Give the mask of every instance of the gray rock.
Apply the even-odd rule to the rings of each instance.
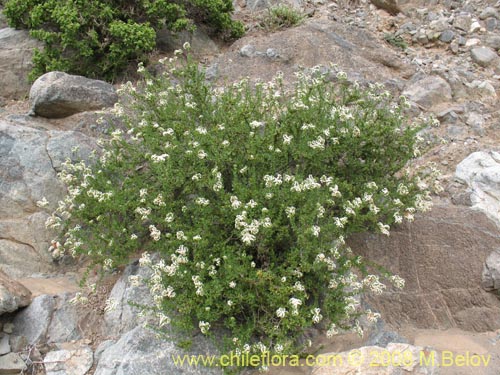
[[[80,339],[82,338],[81,332],[78,326],[79,321],[78,306],[69,303],[70,299],[74,297],[74,293],[66,293],[57,296],[56,303],[47,332],[47,343],[67,342]]]
[[[103,327],[105,335],[112,336],[118,336],[147,321],[147,317],[138,317],[140,309],[130,304],[130,302],[140,305],[154,305],[148,287],[142,283],[138,286],[133,286],[129,281],[129,277],[133,275],[138,275],[144,278],[149,277],[148,271],[143,267],[141,267],[137,264],[133,264],[126,267],[123,274],[114,286],[109,296],[109,298],[117,302],[117,307],[105,313]]]
[[[8,353],[11,352],[11,349],[9,341],[10,338],[9,335],[3,335],[0,339],[0,356]]]
[[[94,352],[94,363],[96,364],[99,362],[103,352],[110,347],[116,343],[116,341],[114,340],[106,340],[102,342],[101,342]]]
[[[47,375],[85,375],[89,371],[93,364],[93,352],[87,345],[78,349],[72,350],[60,350],[48,352],[43,361]]]
[[[442,32],[439,38],[440,41],[446,43],[450,43],[453,39],[455,35],[455,33],[451,30],[444,30],[446,31]]]
[[[438,76],[428,76],[415,82],[405,89],[403,93],[409,100],[425,108],[430,108],[433,106],[441,103],[450,101],[452,99],[451,88],[447,81]]]
[[[31,105],[31,111],[36,115],[49,118],[57,118],[66,117],[81,112],[95,110],[113,106],[117,102],[118,97],[112,85],[102,81],[89,79],[85,77],[72,75],[61,72],[50,72],[43,75],[36,80],[31,88],[29,97]]]
[[[485,121],[483,116],[480,114],[476,112],[471,112],[467,118],[466,120],[466,124],[472,128],[477,133],[481,135],[485,132],[483,126]]]
[[[53,234],[44,227],[49,212],[55,209],[58,201],[64,197],[65,189],[56,177],[62,162],[68,158],[74,161],[87,160],[92,150],[97,149],[95,140],[75,131],[47,131],[0,121],[0,268],[11,277],[23,277],[50,270],[52,259],[48,251]],[[37,207],[37,201],[41,201],[45,197],[50,203],[46,209]],[[78,150],[73,149],[78,145]]]
[[[486,46],[491,48],[495,50],[499,50],[500,48],[500,35],[488,35],[485,39],[484,43]]]
[[[395,15],[401,12],[402,11],[400,6],[399,5],[397,0],[370,0],[372,4],[376,6],[376,7],[384,10],[390,13],[390,14]]]
[[[20,355],[16,353],[10,353],[0,357],[0,374],[18,374],[23,373],[27,370],[27,366]]]
[[[497,53],[493,50],[491,48],[482,46],[483,47],[475,47],[471,49],[471,56],[474,62],[483,67],[486,67],[490,65],[498,59],[498,57]]]
[[[14,327],[13,323],[9,322],[8,322],[4,324],[3,325],[3,332],[8,334],[12,334],[13,332]]]
[[[486,20],[485,22],[486,30],[491,31],[493,31],[497,28],[498,22],[499,21],[495,18],[491,17],[487,19]]]
[[[453,327],[478,332],[483,332],[497,329],[500,325],[500,299],[495,295],[484,290],[481,283],[484,262],[493,249],[500,249],[500,239],[498,226],[481,211],[436,200],[432,211],[415,216],[415,221],[392,228],[390,236],[370,234],[352,235],[347,242],[355,254],[365,257],[367,261],[372,261],[405,279],[405,288],[401,290],[389,289],[379,296],[367,295],[363,298],[373,311],[380,312],[387,325],[393,327],[400,327],[408,324],[414,327],[425,328],[445,329]]]
[[[456,16],[453,22],[453,26],[458,29],[463,31],[467,31],[468,32],[471,26],[472,20],[470,15],[466,14],[467,15],[460,15]]]
[[[500,288],[500,249],[497,249],[488,256],[484,265],[482,277],[483,288],[488,291],[499,290]]]
[[[272,48],[268,48],[266,51],[266,56],[269,58],[277,58],[279,57],[279,53],[276,49]]]
[[[493,7],[489,6],[488,6],[480,13],[479,18],[482,20],[484,20],[490,17],[493,17],[497,19],[499,18],[499,15],[497,9]]]
[[[14,329],[13,334],[23,336],[25,336],[30,344],[34,344],[45,340],[55,306],[54,297],[47,295],[42,295],[33,299],[32,303],[26,308],[18,313],[13,321],[14,325]]]
[[[7,312],[11,312],[15,311],[21,307],[27,306],[31,301],[31,292],[21,284],[9,278],[4,272],[0,271],[0,315]]]
[[[27,339],[25,336],[11,335],[10,336],[10,340],[9,342],[12,352],[21,352],[25,350],[29,344]]]
[[[4,28],[0,30],[0,64],[0,81],[2,84],[0,88],[0,97],[11,99],[23,99],[29,94],[30,84],[28,80],[28,75],[32,68],[32,57],[34,49],[44,47],[41,43],[30,37],[28,32],[24,30],[17,30],[10,28]]]
[[[240,55],[243,57],[251,57],[255,56],[257,52],[254,46],[252,45],[244,45],[240,50]]]
[[[123,335],[116,343],[103,351],[94,375],[145,375],[168,374],[205,375],[218,375],[222,374],[221,369],[216,367],[190,366],[176,367],[172,359],[186,354],[191,355],[202,355],[211,354],[216,355],[215,350],[208,340],[201,336],[193,338],[193,344],[189,352],[185,352],[177,347],[174,343],[163,338],[158,338],[154,332],[139,326]]]
[[[471,200],[473,207],[482,211],[488,215],[491,219],[500,224],[500,153],[495,151],[481,151],[473,153],[459,163],[456,169],[455,176],[458,180],[467,184],[471,191]]]

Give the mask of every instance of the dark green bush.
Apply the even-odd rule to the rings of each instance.
[[[156,44],[156,31],[165,25],[172,31],[179,31],[193,28],[195,23],[206,23],[224,37],[240,37],[243,33],[243,24],[231,20],[230,13],[233,9],[231,0],[187,0],[174,2],[170,0],[141,0],[137,1],[101,0],[6,0],[4,6],[4,12],[12,27],[29,29],[32,36],[44,42],[46,47],[43,51],[37,50],[34,55],[34,68],[30,76],[31,81],[47,71],[59,70],[96,78],[112,79],[130,63],[145,59],[147,53],[152,51]]]

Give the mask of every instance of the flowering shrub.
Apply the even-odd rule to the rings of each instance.
[[[252,85],[246,80],[224,88],[212,88],[205,80],[204,73],[189,60],[180,68],[177,60],[164,61],[166,72],[158,77],[149,76],[141,66],[145,79],[140,89],[128,84],[121,90],[128,107],[117,105],[115,111],[123,119],[124,127],[113,131],[102,154],[94,166],[67,163],[61,178],[67,184],[69,194],[49,220],[47,225],[63,229],[62,247],[74,255],[85,254],[105,269],[111,269],[141,251],[140,265],[151,268],[151,278],[144,280],[134,277],[133,283],[145,282],[149,285],[160,326],[169,324],[211,335],[218,326],[226,333],[225,348],[239,352],[258,351],[292,352],[298,350],[298,339],[306,328],[316,326],[326,329],[330,337],[345,328],[363,332],[358,317],[365,315],[370,322],[378,319],[378,313],[361,309],[358,295],[363,292],[381,293],[386,287],[385,280],[401,288],[405,282],[400,277],[375,272],[346,246],[345,239],[352,233],[369,230],[389,234],[390,226],[413,218],[416,211],[427,211],[431,207],[430,189],[437,187],[435,170],[427,169],[427,175],[406,173],[402,170],[419,155],[419,127],[406,124],[402,115],[403,97],[400,104],[391,103],[389,95],[376,86],[366,89],[348,83],[343,73],[338,73],[335,84],[318,68],[297,75],[297,81],[291,89],[286,88],[280,75],[271,82]]]

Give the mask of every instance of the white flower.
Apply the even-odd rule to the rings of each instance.
[[[165,154],[157,155],[155,154],[151,155],[151,159],[153,162],[154,163],[159,163],[165,161],[169,156],[168,154],[164,153]]]
[[[402,278],[396,275],[394,275],[389,278],[389,279],[394,285],[396,287],[399,289],[400,289],[404,288],[405,282],[406,281]]]
[[[257,121],[253,121],[249,124],[252,129],[256,129],[261,127],[265,125],[263,124],[265,123]]]
[[[241,205],[241,203],[236,196],[231,196],[230,199],[232,208],[235,209],[239,208]]]
[[[292,135],[284,134],[283,135],[283,144],[288,145],[290,144],[293,138],[293,136]]]
[[[184,233],[183,231],[177,231],[176,234],[176,238],[179,240],[183,240],[183,241],[187,240],[187,238]]]
[[[296,211],[296,208],[292,206],[290,206],[285,209],[285,212],[288,218],[290,218],[295,215]]]
[[[331,324],[331,325],[327,331],[326,336],[329,338],[333,337],[333,336],[338,334],[339,332],[335,324]]]
[[[197,155],[199,159],[203,159],[207,157],[205,156],[209,155],[203,150],[199,150],[197,154]]]
[[[236,283],[233,281],[232,280],[229,284],[229,287],[233,289],[236,287]]]
[[[382,234],[389,236],[390,235],[389,228],[390,230],[390,226],[388,225],[386,225],[380,222],[377,223],[377,224]]]
[[[150,225],[149,227],[150,235],[154,242],[155,241],[159,241],[160,237],[161,237],[161,233],[154,225]]]
[[[232,300],[228,300],[227,303],[227,305],[231,307],[232,305],[233,307],[233,301]]]
[[[370,323],[374,323],[378,321],[378,320],[381,316],[381,314],[379,313],[374,313],[370,309],[366,310],[366,315],[367,319]]]
[[[209,205],[210,201],[207,199],[202,197],[198,197],[195,201],[195,203],[201,206],[205,206]]]
[[[104,311],[107,312],[109,312],[115,310],[118,305],[118,301],[114,299],[110,298],[106,300]]]
[[[296,309],[298,308],[298,306],[302,305],[302,301],[299,299],[293,297],[289,299],[290,306],[291,304],[293,308]]]
[[[36,202],[37,207],[43,208],[47,206],[48,206],[49,202],[48,201],[44,196],[41,200]]]
[[[312,234],[316,237],[320,237],[319,236],[321,230],[322,229],[318,226],[315,225],[311,227]]]
[[[313,316],[312,319],[313,323],[317,324],[318,323],[322,320],[323,316],[319,313],[321,312],[320,308],[316,308],[311,311]]]
[[[170,212],[166,215],[165,220],[165,222],[169,223],[173,222],[174,218],[174,214],[171,212]]]
[[[286,317],[287,311],[285,308],[281,307],[277,309],[276,312],[277,317],[282,318]]]
[[[131,234],[130,238],[131,240],[135,240],[139,237],[135,234]]]
[[[199,324],[200,331],[204,334],[207,334],[210,328],[210,323],[202,321],[200,321]]]
[[[186,50],[190,50],[191,47],[189,42],[185,42],[183,45],[183,49]]]
[[[254,240],[255,242],[256,237],[247,230],[244,230],[242,233],[242,239],[241,237],[242,242],[246,244],[247,245],[251,244]]]

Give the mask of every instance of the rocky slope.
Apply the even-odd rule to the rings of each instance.
[[[423,347],[432,347],[439,355],[445,351],[491,355],[489,366],[441,368],[413,363],[406,373],[495,374],[500,365],[500,351],[495,345],[500,338],[500,145],[500,116],[497,94],[500,84],[500,3],[481,1],[425,1],[376,2],[388,12],[366,2],[288,1],[307,16],[302,25],[270,33],[258,26],[270,2],[260,0],[236,1],[236,16],[250,25],[248,35],[227,47],[209,39],[202,31],[181,37],[189,40],[215,82],[231,82],[245,76],[266,81],[279,70],[289,77],[301,67],[332,64],[362,84],[381,82],[395,95],[405,94],[413,104],[407,115],[413,117],[433,115],[438,121],[423,134],[434,145],[422,161],[435,161],[443,172],[442,183],[446,190],[435,197],[436,209],[397,229],[388,237],[362,234],[351,239],[352,249],[406,278],[407,286],[402,292],[389,291],[377,298],[366,299],[365,303],[383,314],[384,322],[371,330],[363,340],[346,335],[329,340],[319,332],[311,333],[313,344],[323,352],[340,352],[363,346],[376,346],[397,352],[405,345],[416,353]],[[175,367],[170,357],[184,352],[168,340],[161,339],[141,326],[148,318],[137,318],[137,310],[127,302],[149,303],[148,291],[131,285],[127,277],[141,271],[134,264],[100,282],[95,290],[84,291],[90,301],[84,308],[71,303],[84,265],[67,258],[60,264],[53,263],[49,249],[52,236],[44,227],[46,218],[64,192],[56,177],[65,158],[87,158],[96,145],[96,137],[106,131],[106,122],[97,126],[98,108],[112,106],[117,99],[112,86],[78,77],[50,76],[35,86],[28,103],[29,85],[27,81],[31,52],[37,45],[25,32],[0,28],[0,43],[0,134],[0,306],[2,329],[0,336],[0,373],[93,374],[102,375],[176,373],[195,374],[220,373],[217,368]],[[355,368],[271,368],[271,374],[348,373]],[[212,345],[196,335],[191,352],[195,354],[213,351]],[[377,373],[364,366],[360,373],[395,374],[400,370],[382,366]],[[160,45],[167,50],[180,44],[165,33]],[[105,309],[108,296],[116,302],[116,310]],[[49,207],[42,207],[42,197],[49,199]]]

